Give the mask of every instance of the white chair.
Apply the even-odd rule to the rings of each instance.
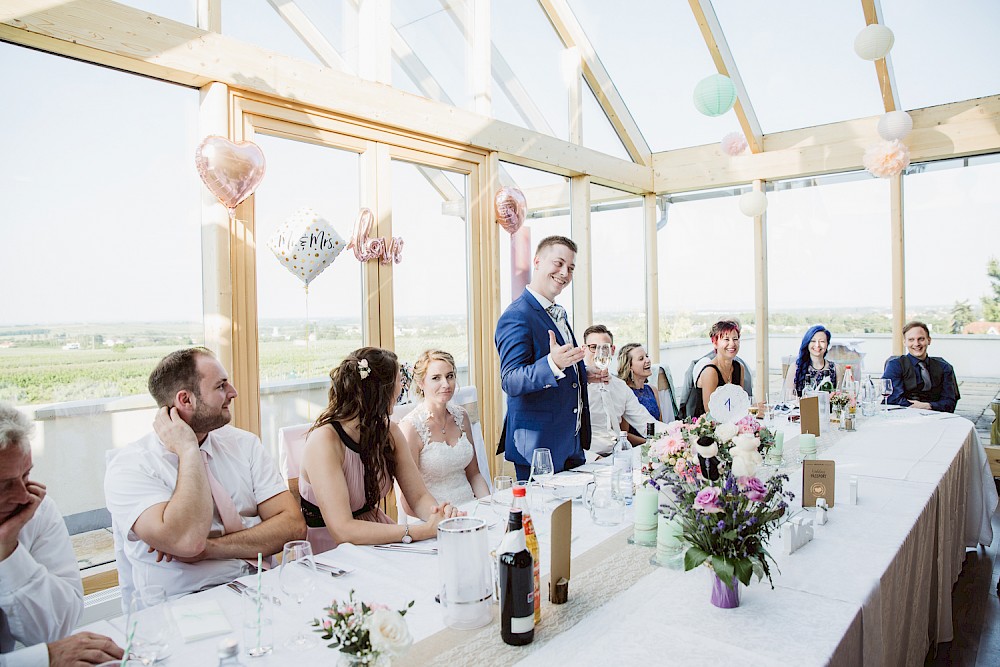
[[[299,499],[298,480],[300,473],[300,464],[307,434],[313,423],[307,423],[281,428],[278,432],[278,443],[279,465],[285,477],[288,487],[298,504]]]
[[[463,407],[469,415],[472,431],[473,443],[476,457],[480,472],[492,494],[492,480],[479,411],[477,388],[473,385],[460,388],[455,394],[451,402]]]
[[[135,589],[131,563],[126,556],[124,548],[126,536],[117,524],[112,513],[112,532],[114,544],[114,550],[121,594],[122,613],[128,613],[130,602]],[[106,470],[115,456],[122,450],[118,449],[110,449],[105,452],[106,464]]]
[[[651,378],[655,383],[661,411],[660,421],[666,423],[676,420],[677,406],[672,381],[667,367],[655,364],[651,366],[652,374]]]

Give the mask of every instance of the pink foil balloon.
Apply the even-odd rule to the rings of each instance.
[[[386,265],[391,262],[400,263],[402,258],[403,241],[402,237],[393,237],[387,242],[384,237],[370,238],[369,234],[374,223],[374,214],[367,208],[362,208],[356,220],[352,236],[347,248],[353,249],[355,256],[359,261],[364,262],[373,259],[378,259],[381,264]]]
[[[246,141],[237,144],[219,136],[207,136],[197,148],[195,159],[198,172],[206,186],[231,212],[243,201],[252,194],[264,176],[266,166],[263,152],[256,144]]]
[[[494,209],[497,221],[505,230],[512,235],[518,231],[524,222],[526,215],[526,200],[524,195],[519,189],[511,187],[502,187],[497,192],[494,199]]]

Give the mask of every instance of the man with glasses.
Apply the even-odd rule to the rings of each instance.
[[[638,400],[635,394],[625,382],[612,373],[606,378],[606,382],[591,387],[588,393],[589,399],[592,433],[591,453],[599,458],[611,455],[621,430],[627,430],[626,424],[632,426],[638,434],[646,433],[646,424],[653,423],[658,434],[665,430],[665,424],[653,418],[648,411]],[[597,323],[584,331],[585,362],[589,373],[602,372],[595,368],[595,354],[600,344],[610,345],[610,356],[614,357],[613,333],[605,326]],[[630,434],[630,441],[638,445],[645,440]]]

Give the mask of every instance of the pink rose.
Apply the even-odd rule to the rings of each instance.
[[[695,498],[694,505],[695,508],[710,514],[719,513],[723,511],[719,500],[721,493],[721,488],[710,486],[699,491]]]
[[[742,477],[737,480],[738,484],[746,497],[751,501],[758,502],[762,501],[766,498],[767,492],[766,486],[756,477]]]

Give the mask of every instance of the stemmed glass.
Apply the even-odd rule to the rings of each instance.
[[[612,346],[608,343],[598,343],[594,350],[594,363],[601,371],[607,371],[610,366],[612,359]],[[608,390],[602,382],[600,389],[605,392]]]
[[[166,603],[167,599],[164,587],[157,585],[149,585],[136,590],[130,603],[126,626],[126,636],[132,633],[133,624],[135,628],[130,651],[131,658],[139,661],[144,665],[150,665],[165,657],[168,653],[171,624]]]
[[[491,496],[491,503],[498,517],[505,520],[507,519],[508,512],[511,506],[513,481],[512,476],[502,475],[494,478],[493,490]]]
[[[888,413],[888,407],[887,400],[892,392],[892,384],[891,379],[885,378],[875,378],[873,381],[877,391],[881,396],[881,403],[885,406],[881,408],[882,415],[885,417]]]
[[[537,448],[532,453],[532,457],[529,480],[545,483],[550,480],[555,475],[553,462],[550,449],[545,448]]]
[[[297,540],[286,543],[283,548],[282,561],[279,574],[279,581],[282,592],[294,599],[300,610],[303,601],[313,590],[318,579],[311,544],[304,540]],[[298,634],[284,645],[291,650],[299,651],[309,649],[316,645],[316,640],[306,635],[300,626]]]

